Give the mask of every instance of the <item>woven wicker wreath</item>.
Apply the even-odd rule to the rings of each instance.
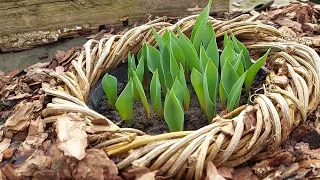
[[[173,177],[180,179],[183,175],[187,179],[203,179],[205,163],[211,161],[217,166],[225,166],[234,167],[257,155],[261,156],[277,149],[299,123],[304,122],[309,114],[315,110],[320,99],[319,85],[320,71],[320,59],[317,53],[310,47],[292,42],[287,42],[275,28],[266,25],[251,21],[248,14],[228,21],[222,21],[210,18],[218,38],[231,32],[246,45],[249,49],[263,52],[270,48],[272,52],[267,61],[271,70],[264,85],[264,94],[260,94],[253,97],[253,104],[236,109],[241,114],[231,119],[233,112],[222,117],[215,117],[211,124],[195,131],[186,131],[169,133],[152,136],[135,129],[127,128],[121,128],[102,115],[88,108],[86,104],[90,90],[104,73],[116,67],[120,62],[125,62],[128,52],[137,53],[141,47],[142,43],[147,42],[154,46],[155,40],[151,32],[152,26],[161,34],[166,28],[175,32],[178,25],[184,33],[189,36],[197,16],[190,16],[180,20],[175,25],[165,22],[165,18],[158,19],[130,30],[123,35],[117,35],[99,40],[90,40],[84,45],[81,53],[72,62],[71,70],[63,74],[51,74],[65,84],[51,89],[45,89],[46,94],[54,97],[43,112],[45,122],[53,122],[61,115],[67,113],[78,113],[87,125],[87,130],[90,144],[96,148],[102,148],[111,157],[124,157],[117,165],[118,169],[125,171],[130,168],[147,167],[153,170],[158,170],[157,175],[164,177]],[[276,81],[279,74],[288,77],[290,83],[282,84]],[[98,118],[105,120],[108,125],[93,125],[91,121]],[[248,128],[248,118],[255,122]],[[104,139],[95,145],[97,139]]]

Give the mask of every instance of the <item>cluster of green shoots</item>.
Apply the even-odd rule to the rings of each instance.
[[[184,112],[188,111],[190,102],[190,92],[188,88],[187,83],[191,82],[193,88],[197,96],[202,110],[210,122],[216,115],[217,95],[220,99],[220,104],[230,112],[239,106],[240,98],[243,84],[248,94],[250,92],[250,88],[257,73],[266,60],[269,51],[255,62],[251,61],[248,51],[245,46],[232,35],[228,37],[225,33],[223,44],[224,47],[220,57],[215,34],[211,24],[208,20],[211,0],[205,9],[204,9],[196,20],[191,35],[191,40],[177,28],[177,37],[172,31],[166,30],[161,37],[153,28],[153,34],[156,39],[158,48],[156,48],[145,42],[136,57],[129,53],[128,58],[128,82],[118,98],[117,85],[117,79],[109,74],[105,75],[102,81],[102,85],[106,94],[108,101],[120,114],[123,120],[130,121],[133,119],[133,102],[134,100],[142,103],[145,110],[146,117],[150,119],[150,109],[145,92],[145,90],[149,90],[152,108],[159,117],[164,117],[170,131],[179,131],[183,130],[184,124]]]

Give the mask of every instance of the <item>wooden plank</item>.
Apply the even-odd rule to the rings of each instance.
[[[46,39],[54,39],[46,41],[54,41],[59,38],[59,34],[66,28],[75,28],[79,25],[83,29],[90,27],[97,27],[100,25],[122,25],[121,19],[125,17],[129,17],[129,22],[133,22],[137,20],[146,20],[151,15],[155,16],[182,17],[188,15],[198,13],[207,4],[207,0],[124,0],[45,0],[0,0],[0,49],[6,49],[10,48],[10,43],[13,44],[16,40],[16,46],[24,46],[29,43],[21,43],[21,41],[30,41],[30,38],[25,39],[24,36],[28,35],[33,38],[37,33],[43,34],[36,44],[46,43],[45,37],[49,37]],[[229,7],[229,0],[213,0],[212,12],[228,11]],[[30,47],[35,43],[29,42]],[[38,31],[45,31],[45,35]]]

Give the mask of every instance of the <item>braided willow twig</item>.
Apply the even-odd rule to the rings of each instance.
[[[163,19],[156,20],[130,30],[123,35],[115,35],[108,39],[103,38],[99,41],[90,39],[84,46],[84,50],[72,62],[72,70],[64,74],[51,74],[66,85],[58,88],[44,91],[49,95],[54,97],[43,112],[46,122],[53,122],[60,114],[72,112],[80,113],[87,124],[87,131],[105,139],[102,143],[95,144],[94,148],[103,148],[109,156],[127,156],[116,165],[122,170],[129,168],[148,167],[152,170],[157,170],[158,176],[182,178],[185,173],[187,179],[203,179],[206,164],[211,161],[217,166],[237,166],[260,153],[264,154],[275,151],[299,123],[304,122],[309,114],[314,111],[320,100],[320,58],[314,50],[306,46],[291,42],[286,42],[275,28],[254,22],[245,20],[249,18],[247,14],[228,21],[221,21],[210,18],[218,38],[224,34],[232,32],[240,39],[247,40],[248,48],[261,51],[271,48],[273,56],[268,59],[268,63],[272,68],[264,86],[264,94],[254,95],[253,105],[247,105],[235,110],[241,113],[232,119],[230,115],[214,118],[211,124],[195,131],[186,131],[169,133],[152,136],[146,135],[138,130],[127,128],[121,128],[105,117],[90,109],[86,105],[90,89],[98,80],[104,72],[114,68],[121,62],[125,62],[128,52],[137,53],[144,41],[155,46],[155,39],[152,35],[150,28],[154,27],[160,34],[169,29],[175,32],[178,26],[189,37],[197,16],[190,16],[180,20],[175,25],[162,21]],[[98,127],[90,122],[94,119],[104,119],[108,125]],[[274,80],[279,76],[285,76],[289,81],[284,84],[279,84]],[[89,140],[92,144],[98,140],[91,134]]]

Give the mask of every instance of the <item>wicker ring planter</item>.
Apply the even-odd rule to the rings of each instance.
[[[119,127],[107,118],[88,108],[86,104],[91,86],[93,86],[105,72],[116,67],[119,63],[126,62],[127,52],[137,53],[144,41],[154,45],[155,40],[151,32],[151,27],[156,28],[160,33],[167,29],[175,30],[178,25],[186,35],[190,35],[196,16],[190,16],[182,19],[173,25],[161,18],[130,30],[123,35],[115,35],[109,38],[103,38],[99,41],[89,40],[85,45],[80,55],[72,61],[72,67],[70,71],[63,74],[51,74],[64,84],[53,89],[44,90],[48,95],[53,96],[52,102],[48,104],[43,113],[45,123],[54,121],[61,115],[67,113],[77,113],[86,122],[90,145],[96,148],[103,148],[110,157],[124,157],[117,165],[118,169],[123,170],[130,168],[147,167],[153,170],[158,170],[157,175],[170,178],[174,177],[179,179],[183,176],[187,179],[203,179],[207,161],[211,161],[217,166],[237,166],[260,153],[265,154],[272,152],[277,149],[299,123],[304,122],[320,101],[319,83],[320,73],[320,59],[316,52],[307,46],[285,41],[282,36],[275,28],[248,20],[248,16],[244,15],[229,21],[221,21],[214,19],[210,19],[218,38],[224,34],[232,32],[247,45],[250,50],[265,51],[270,47],[272,52],[267,61],[270,68],[272,67],[263,87],[264,93],[252,96],[252,105],[243,106],[224,116],[214,118],[211,124],[195,131],[186,131],[169,133],[153,136],[145,134],[139,130]],[[90,122],[94,119],[105,119],[107,125],[94,125]],[[279,83],[277,77],[284,76],[288,78],[288,83]],[[237,117],[230,119],[231,114],[241,112]]]

